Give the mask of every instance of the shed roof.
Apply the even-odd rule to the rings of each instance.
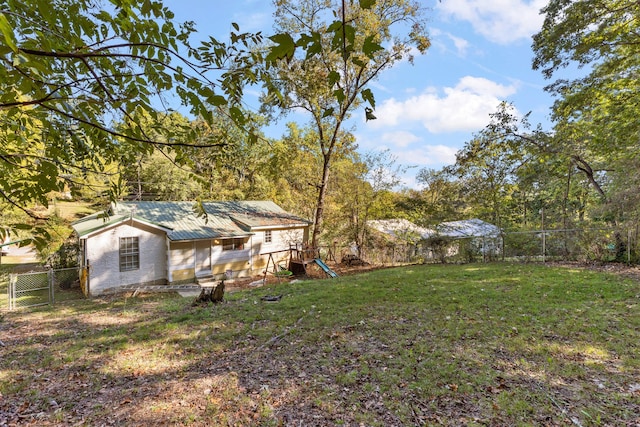
[[[417,225],[405,219],[387,219],[385,220],[371,220],[366,222],[368,226],[380,232],[396,237],[406,236],[408,234],[416,234],[423,238],[427,238],[436,233],[432,230],[427,228],[417,226]]]
[[[103,212],[91,215],[73,223],[74,230],[82,237],[109,226],[128,220],[140,221],[165,230],[169,239],[174,241],[240,237],[251,235],[253,230],[257,228],[307,226],[309,222],[287,212],[271,201],[238,201],[206,202],[202,204],[206,215],[197,215],[192,202],[143,201],[141,202],[122,202],[112,205],[108,213]]]
[[[464,220],[440,223],[437,227],[437,230],[440,234],[455,238],[472,237],[480,237],[484,236],[489,237],[496,237],[501,234],[501,229],[494,225],[476,218]]]

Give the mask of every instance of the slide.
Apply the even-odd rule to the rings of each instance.
[[[319,265],[326,274],[332,278],[337,278],[338,274],[336,273],[327,266],[321,259],[317,258],[313,261],[318,265]]]

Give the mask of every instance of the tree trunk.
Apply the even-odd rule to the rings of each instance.
[[[571,188],[572,172],[572,165],[570,164],[568,169],[566,185],[565,190],[563,197],[563,226],[564,230],[569,228],[568,212],[568,204],[570,193]]]
[[[318,248],[318,241],[323,229],[323,221],[324,207],[329,179],[330,161],[330,154],[325,154],[324,156],[323,173],[317,203],[315,218],[315,223],[313,231],[311,246],[315,248]]]
[[[595,178],[595,175],[593,170],[587,162],[577,155],[571,156],[576,164],[577,169],[583,172],[586,176],[588,180],[592,185],[605,202],[608,202],[608,198],[600,185]]]

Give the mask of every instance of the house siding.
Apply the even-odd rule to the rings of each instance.
[[[272,237],[272,242],[268,243],[264,241],[265,231],[256,231],[252,239],[252,250],[255,255],[252,263],[253,270],[262,273],[267,266],[270,253],[275,262],[280,265],[287,266],[290,256],[289,250],[291,244],[298,244],[303,242],[306,230],[301,228],[290,228],[286,229],[270,229]],[[274,266],[269,266],[270,270]]]
[[[252,275],[251,262],[251,252],[252,254],[251,238],[246,238],[244,244],[244,250],[223,250],[222,240],[214,240],[211,250],[212,264],[212,273],[217,276],[221,276],[226,274],[227,270],[232,270],[232,277],[244,277]]]
[[[168,281],[173,284],[179,283],[194,282],[195,280],[195,249],[194,242],[190,241],[185,242],[170,242],[169,247],[169,260]]]
[[[132,224],[122,224],[106,229],[99,233],[87,238],[85,244],[85,255],[90,265],[90,295],[98,295],[117,287],[136,284],[161,284],[166,283],[167,268],[166,261],[166,243],[164,233],[142,224],[133,222]],[[120,237],[139,237],[139,268],[131,271],[120,271],[119,242]]]

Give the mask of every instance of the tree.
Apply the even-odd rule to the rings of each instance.
[[[279,140],[272,143],[267,173],[271,181],[276,183],[272,193],[272,199],[277,202],[285,209],[297,213],[306,218],[313,218],[318,189],[313,181],[313,177],[318,176],[322,167],[318,148],[316,143],[318,134],[311,128],[300,128],[294,123],[288,123],[286,134]]]
[[[322,173],[319,179],[312,244],[316,247],[323,228],[323,220],[331,167],[334,154],[344,143],[342,128],[353,112],[364,103],[370,104],[365,108],[367,120],[374,118],[375,103],[373,93],[366,86],[383,71],[402,59],[410,56],[412,45],[422,54],[429,46],[422,15],[423,11],[419,3],[407,0],[376,1],[372,0],[348,1],[294,0],[276,0],[276,26],[277,35],[270,38],[274,43],[267,58],[277,93],[267,93],[264,105],[287,112],[294,109],[304,111],[310,115],[311,123],[318,135],[317,143],[322,157]]]
[[[331,188],[330,201],[336,207],[327,215],[330,225],[326,234],[330,235],[332,241],[347,245],[355,244],[359,252],[368,238],[367,221],[374,219],[384,219],[397,217],[393,189],[401,183],[400,175],[406,171],[406,167],[396,164],[396,159],[389,150],[359,154],[354,149],[350,152],[345,152],[334,161],[334,169]]]
[[[635,173],[635,169],[628,169],[628,159],[640,155],[640,122],[636,119],[640,102],[640,2],[624,0],[551,0],[543,10],[545,20],[541,31],[534,36],[533,48],[535,53],[533,64],[534,69],[540,69],[546,78],[556,80],[546,89],[558,96],[553,108],[553,118],[556,123],[555,134],[563,139],[565,144],[574,147],[574,163],[587,177],[606,202],[610,202],[611,194],[607,194],[598,181]],[[570,79],[561,79],[561,71],[572,65],[587,69],[581,77]],[[606,178],[593,166],[597,162],[605,172]],[[610,188],[624,189],[625,183],[621,182]]]
[[[545,77],[551,79],[562,69],[572,64],[591,69],[585,76],[571,80],[558,79],[546,89],[560,96],[554,107],[555,119],[563,121],[581,120],[583,125],[590,123],[589,130],[594,131],[592,141],[605,151],[613,148],[620,149],[629,145],[636,145],[640,127],[636,119],[640,96],[640,32],[640,5],[637,1],[619,0],[552,0],[542,11],[545,15],[545,20],[541,31],[534,36],[533,48],[535,53],[533,67],[542,71]]]
[[[202,193],[202,188],[199,181],[195,179],[193,173],[188,169],[176,165],[174,159],[157,151],[140,164],[140,173],[138,177],[141,191],[139,195],[137,192],[139,191],[136,187],[136,195],[139,200],[150,200],[173,201],[196,200]]]
[[[528,115],[519,118],[512,105],[503,102],[492,116],[490,124],[462,149],[457,158],[456,168],[461,177],[465,176],[467,200],[472,206],[480,207],[480,215],[489,215],[488,206],[495,216],[492,221],[505,227],[511,225],[525,225],[531,221],[536,222],[540,209],[546,208],[548,218],[564,228],[568,228],[572,222],[584,220],[587,207],[594,203],[594,194],[598,195],[601,201],[606,200],[601,156],[592,152],[588,145],[581,142],[569,129],[556,125],[555,132],[543,131],[540,126],[532,128],[528,121]]]
[[[175,95],[193,116],[210,123],[213,119],[212,110],[222,106],[237,125],[245,126],[244,115],[239,107],[243,83],[261,78],[249,65],[260,61],[250,46],[261,41],[261,36],[237,33],[237,25],[229,44],[210,38],[197,48],[191,47],[188,40],[194,29],[193,23],[175,24],[171,11],[156,0],[111,0],[104,4],[90,0],[62,0],[47,2],[36,0],[5,0],[0,3],[0,113],[0,173],[0,199],[37,217],[28,207],[34,201],[47,205],[46,194],[53,190],[59,190],[68,182],[88,170],[103,171],[104,165],[120,160],[123,152],[135,157],[141,154],[150,154],[156,146],[176,153],[178,159],[183,147],[195,139],[194,129],[188,124],[182,127],[172,128],[158,140],[147,134],[138,119],[143,111],[155,121],[159,112],[168,112],[167,97]],[[198,147],[214,147],[221,144],[211,140],[200,141]]]
[[[507,212],[505,202],[510,195],[512,189],[514,172],[522,160],[517,158],[517,153],[506,149],[497,136],[490,133],[480,133],[460,150],[456,156],[456,171],[462,183],[467,198],[476,208],[476,215],[487,219],[499,227],[504,227],[504,216]]]
[[[421,169],[416,176],[416,180],[423,188],[408,199],[413,199],[413,203],[410,201],[403,202],[413,204],[416,217],[413,221],[422,226],[434,226],[442,222],[456,219],[462,206],[464,198],[461,192],[460,182],[455,180],[453,168],[447,167],[440,170],[435,170],[427,168]]]

